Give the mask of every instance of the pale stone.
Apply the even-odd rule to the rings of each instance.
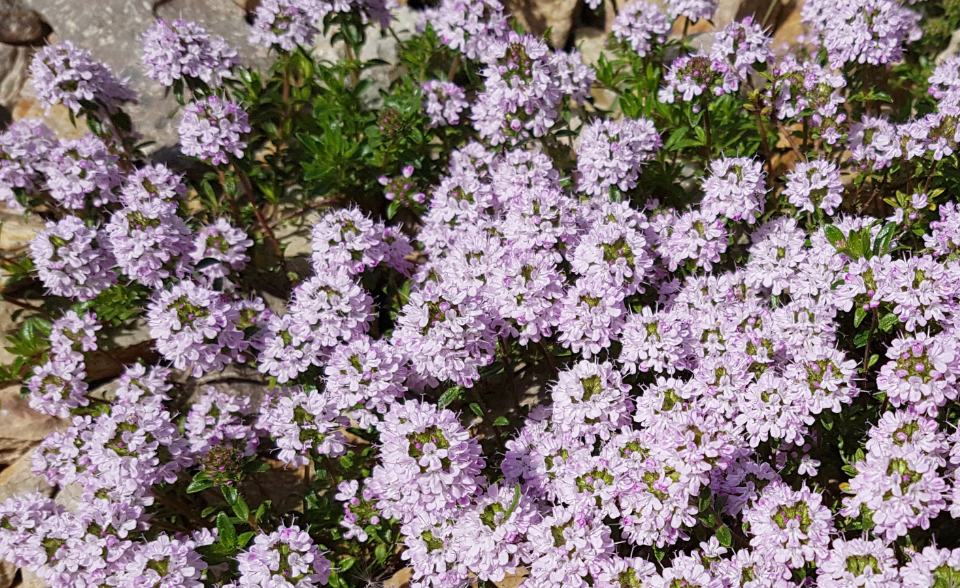
[[[0,390],[0,465],[8,465],[14,463],[25,455],[51,432],[66,429],[68,421],[40,413],[30,408],[27,400],[20,398],[19,386],[9,386]]]

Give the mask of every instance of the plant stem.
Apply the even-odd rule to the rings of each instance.
[[[807,160],[806,156],[802,152],[797,145],[792,135],[792,133],[787,130],[780,121],[775,119],[776,125],[787,140],[796,156],[797,156],[799,160],[806,162]]]
[[[504,337],[500,337],[501,355],[504,365],[504,369],[507,380],[515,406],[519,415],[521,400],[514,379],[515,373],[510,356],[510,349],[507,341]]]
[[[712,151],[712,141],[711,122],[709,110],[709,102],[704,105],[704,122],[706,139],[705,146],[705,156],[708,161],[710,159]]]
[[[865,352],[863,373],[865,376],[869,368],[870,349],[872,337],[878,321],[878,312],[876,308],[873,308],[871,315],[872,316],[870,329],[865,347]]]
[[[249,179],[238,164],[234,162],[233,167],[250,201],[259,224],[263,230],[265,237],[271,245],[278,257],[283,261],[284,258],[282,249],[273,231],[270,227],[259,208],[256,202],[252,185]]]
[[[461,62],[461,58],[460,54],[457,54],[449,70],[448,75],[448,80],[452,82],[457,72],[459,66]]]

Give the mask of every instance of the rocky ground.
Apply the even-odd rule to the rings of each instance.
[[[0,0],[0,130],[13,119],[41,118],[61,136],[76,138],[84,133],[72,125],[64,108],[58,106],[47,113],[37,104],[29,80],[29,63],[37,47],[58,40],[71,40],[111,66],[120,76],[128,77],[141,102],[130,113],[139,131],[151,142],[159,158],[176,151],[175,102],[145,76],[140,67],[140,37],[156,18],[195,20],[236,48],[248,65],[265,66],[270,62],[267,50],[247,44],[248,15],[257,0],[96,0]],[[48,433],[66,425],[63,421],[33,412],[19,396],[19,385],[0,386],[0,501],[30,491],[42,491],[67,505],[76,496],[71,488],[53,489],[30,473],[30,461],[33,450]],[[598,60],[615,14],[612,0],[607,0],[605,9],[590,11],[581,0],[507,0],[511,10],[536,32],[551,31],[550,42],[557,47],[579,47],[587,60]],[[798,0],[722,0],[713,26],[720,27],[753,13],[774,31],[776,45],[792,42],[802,32]],[[23,250],[39,225],[39,220],[0,210],[0,256]],[[118,374],[124,361],[150,353],[150,342],[144,332],[124,342],[124,352],[90,362],[87,367],[103,382]],[[212,375],[196,385],[210,385],[239,394],[255,394],[260,387],[254,376],[241,372]],[[0,559],[0,588],[22,587],[38,588],[44,584],[26,570],[17,570]],[[360,57],[378,58],[390,63],[397,63],[396,41],[391,37],[371,38]],[[0,300],[0,334],[6,336],[20,313],[30,311]],[[415,12],[405,5],[399,12],[398,31],[413,29],[417,19]],[[376,86],[384,87],[393,72],[389,65],[370,71],[376,82],[370,99],[377,97]],[[316,49],[322,58],[337,59],[339,49],[322,40]],[[691,30],[709,44],[713,27],[701,22]],[[401,587],[410,575],[402,572],[386,584]],[[12,362],[12,356],[0,347],[0,365]],[[306,242],[293,232],[286,238],[301,241],[294,248]],[[513,588],[520,578],[505,582],[503,588]]]

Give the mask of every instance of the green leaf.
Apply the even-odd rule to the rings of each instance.
[[[833,225],[828,225],[824,227],[825,234],[828,239],[832,245],[839,248],[838,244],[846,239],[842,231]]]
[[[849,236],[847,240],[849,248],[854,254],[853,258],[858,259],[863,249],[862,241],[859,233],[855,231],[850,231]]]
[[[233,511],[237,517],[245,522],[249,520],[250,511],[248,506],[242,497],[238,497],[236,501],[232,505]]]
[[[197,493],[207,489],[213,486],[214,482],[208,479],[193,479],[186,489],[187,494]]]
[[[256,534],[256,533],[252,531],[248,531],[239,535],[238,540],[238,544],[240,548],[245,547],[249,542]]]
[[[861,331],[855,336],[854,340],[854,344],[856,348],[864,347],[871,336],[869,331]]]
[[[475,403],[471,403],[469,406],[470,410],[478,417],[483,418],[484,414],[479,404]]]
[[[868,368],[873,366],[878,360],[880,355],[876,354],[871,354],[871,355],[868,362]]]
[[[893,327],[899,323],[899,319],[897,315],[891,312],[883,316],[880,320],[878,324],[879,328],[883,331],[889,333],[893,328]]]
[[[880,256],[887,252],[897,227],[896,223],[890,222],[885,225],[878,233],[874,241],[874,249],[873,254],[876,256]]]
[[[509,426],[510,422],[509,421],[506,417],[502,416],[500,416],[494,421],[494,425],[497,426]]]
[[[343,574],[354,566],[356,562],[356,558],[352,557],[347,557],[339,562],[338,571],[341,574]]]
[[[461,386],[454,386],[443,393],[438,400],[438,404],[441,408],[445,408],[463,397],[465,392],[465,388]]]
[[[386,562],[387,556],[388,554],[386,545],[381,543],[376,546],[375,551],[375,555],[376,561],[382,565],[382,564]]]
[[[201,518],[205,518],[214,512],[220,509],[220,505],[214,505],[204,508],[201,514]]]
[[[859,327],[863,320],[867,315],[867,311],[861,307],[857,307],[856,312],[855,310],[854,325],[855,327]]]
[[[230,521],[226,513],[220,512],[216,520],[219,536],[219,542],[223,545],[231,548],[236,546],[237,540],[237,534],[234,526]]]
[[[730,547],[732,544],[732,533],[729,528],[724,526],[719,528],[716,532],[717,538],[721,545],[725,547]]]
[[[266,500],[259,505],[255,513],[255,520],[259,522],[263,517],[265,515],[271,504],[271,500]]]
[[[653,551],[655,556],[658,561],[662,561],[665,556],[665,550],[661,549],[655,545],[653,547],[652,545]]]
[[[260,460],[252,459],[243,465],[242,471],[245,475],[253,475],[271,470],[270,464]]]
[[[224,497],[228,504],[233,505],[237,501],[239,496],[238,492],[236,488],[232,486],[221,486],[222,493]]]
[[[399,209],[401,204],[398,200],[393,200],[389,205],[387,211],[387,219],[391,219],[395,216]]]

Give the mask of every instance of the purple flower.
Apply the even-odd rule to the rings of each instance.
[[[798,162],[793,171],[787,174],[787,181],[784,193],[788,198],[789,202],[802,211],[814,212],[815,208],[821,208],[827,215],[832,215],[842,202],[843,187],[840,180],[840,170],[834,163],[818,159],[807,162]]]
[[[642,118],[637,120],[625,119],[618,122],[607,120],[594,122],[583,131],[577,162],[578,174],[578,188],[584,193],[597,196],[607,194],[612,186],[616,186],[622,191],[632,190],[636,185],[642,163],[653,158],[662,143],[653,122]]]
[[[321,347],[327,348],[332,347],[342,341],[349,342],[367,332],[372,316],[372,300],[367,292],[358,285],[352,277],[343,272],[325,272],[302,283],[295,288],[289,309],[291,315],[290,332],[302,340],[312,339]]]
[[[149,487],[162,481],[169,483],[176,481],[178,472],[192,463],[187,442],[161,403],[148,398],[144,402],[114,404],[109,414],[99,416],[89,429],[80,433],[80,438],[85,442],[82,448],[88,459],[84,464],[86,468],[79,480],[86,489],[116,501],[149,505],[153,499],[149,494]]]
[[[847,491],[850,495],[844,499],[840,515],[857,517],[865,508],[870,512],[874,524],[873,533],[889,542],[907,534],[910,529],[917,527],[928,528],[931,520],[948,507],[945,499],[949,487],[937,471],[946,463],[943,457],[935,453],[927,453],[909,443],[887,446],[882,452],[870,452],[865,459],[854,463],[857,474],[850,482]]]
[[[385,225],[373,221],[356,207],[328,211],[312,229],[312,261],[317,274],[344,271],[352,275],[359,274],[378,265],[386,257],[388,246],[383,242],[382,235]]]
[[[715,576],[722,580],[725,586],[755,586],[755,588],[793,588],[797,585],[792,582],[792,574],[787,566],[764,556],[760,552],[742,549],[728,559],[723,559],[715,563],[711,570]]]
[[[414,370],[424,377],[439,380],[449,380],[468,387],[480,379],[479,368],[493,363],[496,344],[493,326],[483,307],[480,299],[453,281],[446,281],[441,283],[427,282],[419,290],[412,292],[397,319],[397,328],[393,336],[393,342],[402,353],[411,360]]]
[[[696,21],[700,19],[709,19],[713,17],[717,5],[714,0],[668,0],[666,4],[669,17],[674,20],[681,16],[685,17],[691,21]]]
[[[510,29],[503,5],[497,0],[468,1],[464,0],[442,0],[437,9],[426,11],[424,16],[435,31],[441,42],[456,51],[462,52],[468,59],[475,60],[493,43],[505,37]]]
[[[63,418],[69,417],[71,409],[88,405],[85,367],[81,356],[65,355],[61,357],[54,357],[35,369],[27,385],[30,392],[30,405],[34,410]]]
[[[67,216],[56,222],[48,222],[45,229],[41,230],[30,243],[30,256],[45,287],[55,295],[86,300],[92,299],[116,282],[116,274],[112,268],[115,263],[113,256],[103,245],[103,236],[92,228],[88,228],[79,217]]]
[[[405,357],[389,342],[382,340],[375,341],[363,336],[347,344],[338,345],[333,350],[324,369],[327,390],[336,402],[338,409],[351,409],[360,406],[355,413],[361,425],[365,427],[379,420],[368,411],[383,415],[388,411],[391,405],[404,395],[404,382],[408,374]]]
[[[454,83],[436,80],[431,80],[422,84],[422,91],[424,96],[423,105],[424,110],[430,119],[430,127],[434,127],[459,124],[461,112],[469,106],[464,90]]]
[[[560,344],[577,353],[582,353],[586,359],[598,354],[618,338],[624,323],[626,312],[623,287],[614,285],[595,274],[578,279],[576,284],[569,287],[562,301],[558,327]]]
[[[612,32],[615,38],[625,43],[642,58],[651,50],[653,44],[659,44],[664,42],[671,27],[665,16],[657,6],[644,0],[640,0],[624,7],[620,10],[612,27]]]
[[[282,586],[289,586],[293,588],[314,588],[327,583],[331,569],[330,561],[321,553],[307,532],[294,525],[281,525],[277,530],[269,534],[262,533],[257,535],[248,551],[239,554],[237,558],[240,577],[237,584],[241,588],[270,588]]]
[[[726,251],[728,234],[723,222],[713,214],[694,210],[683,214],[676,218],[671,217],[671,224],[661,231],[659,245],[656,250],[666,263],[669,270],[674,271],[682,265],[702,267],[708,271],[712,269],[714,263],[720,263],[720,255]]]
[[[176,80],[198,80],[211,87],[217,87],[239,61],[237,53],[220,37],[212,36],[201,26],[196,23],[178,19],[171,24],[163,19],[158,19],[156,23],[143,34],[144,52],[142,58],[148,77],[164,86],[172,86]]]
[[[837,122],[841,122],[843,114],[838,115],[839,107],[846,100],[839,90],[846,86],[846,81],[843,75],[837,74],[813,62],[800,62],[792,57],[786,57],[774,70],[775,82],[769,86],[771,95],[767,97],[776,108],[778,118],[783,119],[799,117],[804,110],[813,110],[812,124],[819,125],[826,119],[836,117]],[[830,145],[836,141],[828,141]]]
[[[211,224],[205,225],[194,235],[194,248],[191,254],[191,258],[195,265],[199,266],[204,259],[216,261],[202,267],[198,270],[209,278],[222,278],[228,276],[231,271],[241,271],[250,259],[246,252],[249,248],[253,246],[253,242],[244,231],[232,226],[226,219],[218,218]]]
[[[271,48],[275,47],[287,51],[293,51],[298,45],[311,46],[318,31],[315,24],[326,14],[323,1],[319,0],[263,0],[258,5],[254,14],[254,19],[249,42]]]
[[[180,177],[173,174],[163,165],[146,167],[131,174],[119,197],[123,207],[112,215],[104,231],[107,236],[118,266],[127,276],[153,288],[161,286],[163,280],[175,275],[181,276],[191,269],[186,265],[192,246],[190,231],[183,220],[176,215],[180,197],[187,190],[180,182]]]
[[[752,16],[748,16],[741,21],[731,23],[716,35],[710,56],[712,60],[730,63],[736,71],[741,80],[745,80],[750,73],[763,69],[774,62],[774,54],[770,47],[771,39],[763,30],[760,24],[754,22]]]
[[[404,403],[394,403],[380,427],[381,464],[374,467],[367,484],[376,497],[381,511],[387,516],[409,523],[420,513],[440,516],[459,506],[466,506],[479,490],[482,479],[480,475],[484,462],[479,444],[462,426],[453,412],[439,409],[434,405],[409,400]]]
[[[690,339],[689,327],[683,321],[683,314],[679,312],[655,312],[649,307],[643,307],[640,313],[633,313],[628,316],[620,339],[622,347],[619,359],[623,372],[629,374],[653,370],[654,372],[672,374],[676,371],[689,367],[690,346],[694,344]]]
[[[894,555],[894,551],[881,540],[854,539],[847,541],[841,538],[836,538],[827,556],[818,567],[817,586],[825,588],[853,588],[866,585],[877,588],[897,588],[901,586],[898,576],[898,563]]]
[[[250,412],[250,397],[234,396],[220,392],[212,387],[208,387],[192,407],[186,417],[185,436],[190,445],[190,452],[199,457],[203,456],[214,446],[226,445],[238,450],[239,455],[246,456],[254,455],[259,441],[253,429],[245,421]]]
[[[615,547],[610,535],[610,528],[604,524],[601,516],[590,504],[585,503],[574,506],[554,506],[544,517],[542,521],[530,527],[528,535],[530,543],[531,555],[530,574],[527,580],[538,586],[561,586],[573,588],[588,588],[590,572],[614,553]]]
[[[236,306],[227,301],[221,293],[209,289],[188,280],[183,280],[167,290],[157,290],[148,307],[147,318],[150,334],[156,341],[156,347],[160,354],[178,369],[188,371],[195,377],[200,377],[203,373],[218,370],[233,362],[246,347],[242,332],[237,328],[239,313]]]
[[[125,559],[125,564],[117,576],[117,585],[135,585],[147,588],[162,588],[168,586],[181,586],[185,588],[202,588],[201,574],[208,567],[196,550],[197,545],[189,539],[177,539],[161,534],[156,540],[142,543],[135,543]]]
[[[565,279],[557,267],[554,255],[544,250],[512,248],[503,256],[487,278],[487,297],[506,323],[506,327],[522,346],[531,341],[536,342],[551,335],[558,323],[560,311],[559,300],[563,297]]]
[[[52,353],[56,358],[63,359],[70,357],[82,360],[84,352],[94,351],[98,348],[96,332],[101,329],[101,325],[97,322],[96,314],[90,311],[81,316],[73,310],[69,310],[59,319],[53,322],[49,338]]]
[[[596,72],[590,64],[584,62],[584,57],[579,51],[573,50],[569,52],[561,51],[554,52],[549,61],[551,66],[554,70],[560,92],[564,95],[569,97],[570,101],[582,105],[591,95],[591,88],[596,79]]]
[[[284,384],[297,378],[300,374],[305,372],[312,366],[321,366],[321,359],[329,352],[315,337],[310,330],[299,327],[295,329],[296,319],[291,313],[282,316],[271,315],[264,326],[263,345],[258,358],[260,372],[277,378],[278,384]]]
[[[831,2],[827,0],[816,0],[804,5],[801,13],[803,21],[823,37],[823,46],[828,51],[831,68],[839,69],[848,63],[865,63],[880,65],[901,61],[905,45],[920,38],[922,33],[919,27],[920,15],[890,0],[845,0],[841,2]]]
[[[519,488],[493,484],[466,510],[460,513],[453,534],[454,543],[461,546],[460,561],[483,581],[500,581],[508,574],[516,574],[516,568],[528,559],[528,546],[525,540],[530,527],[541,519],[533,500],[520,492]]]
[[[347,439],[339,430],[350,422],[339,414],[336,399],[330,392],[321,392],[315,389],[308,391],[300,387],[291,389],[277,389],[266,398],[255,426],[275,439],[279,450],[277,458],[296,467],[309,464],[312,459],[317,459],[321,456],[339,457],[346,452]]]
[[[703,184],[704,195],[700,206],[704,213],[728,218],[737,221],[745,221],[749,224],[753,224],[763,211],[766,192],[765,177],[761,162],[748,158],[728,158],[724,157],[712,161],[710,165],[710,174]]]
[[[422,192],[416,180],[411,179],[414,172],[413,166],[405,166],[402,170],[401,175],[390,178],[386,176],[381,176],[378,180],[380,184],[384,186],[384,197],[391,202],[396,202],[399,206],[410,207],[425,203],[426,199],[426,194]]]
[[[924,548],[922,552],[915,552],[911,554],[911,558],[900,570],[900,577],[902,584],[905,588],[933,588],[938,583],[948,584],[960,574],[960,550],[939,548],[935,545],[931,545]]]
[[[492,42],[484,49],[482,60],[488,65],[482,72],[486,85],[473,106],[471,115],[476,131],[493,145],[515,144],[530,136],[541,137],[554,125],[563,94],[557,69],[551,60],[548,48],[544,41],[531,35],[522,35],[510,30],[504,39]]]
[[[805,257],[804,243],[806,235],[793,218],[781,217],[764,224],[751,235],[753,243],[750,248],[751,259],[748,263],[744,275],[744,280],[747,285],[757,288],[769,288],[774,296],[779,295],[785,290],[789,290],[794,277]]]
[[[828,508],[822,504],[822,497],[819,493],[810,491],[805,485],[797,492],[785,484],[774,481],[764,489],[759,498],[744,511],[744,521],[750,523],[751,545],[755,550],[777,562],[785,564],[792,569],[800,568],[809,562],[821,563],[829,554],[829,536],[833,529],[833,518]]]
[[[50,195],[66,208],[81,210],[88,206],[88,197],[91,204],[98,207],[117,200],[117,191],[122,181],[117,165],[118,157],[110,152],[102,140],[91,134],[87,134],[83,138],[73,141],[62,141],[49,152],[47,162],[43,169]]]
[[[127,87],[126,80],[117,80],[107,66],[94,60],[88,51],[78,48],[69,41],[63,41],[57,44],[45,47],[36,53],[30,67],[33,82],[39,100],[49,113],[51,105],[62,104],[78,115],[83,109],[93,106],[94,110],[104,109],[108,113],[113,114],[125,102],[136,102],[135,94]]]
[[[44,183],[44,170],[51,151],[57,144],[54,133],[40,120],[32,119],[24,119],[10,125],[0,136],[0,201],[9,209],[18,212],[24,210],[20,199],[40,192]]]
[[[589,445],[598,437],[604,440],[619,429],[628,425],[633,408],[633,403],[628,394],[630,387],[622,383],[622,377],[609,362],[599,364],[588,361],[580,361],[567,370],[559,373],[557,382],[551,391],[554,424],[561,432],[584,438]]]
[[[877,378],[877,388],[885,393],[893,406],[909,406],[921,413],[934,417],[938,414],[938,409],[949,401],[957,398],[956,380],[957,362],[957,343],[955,337],[940,335],[930,336],[922,331],[910,336],[902,336],[892,341],[886,351],[886,357],[891,360],[883,365]]]
[[[180,137],[181,149],[184,155],[197,157],[214,165],[229,163],[229,157],[243,158],[247,143],[242,137],[251,131],[246,113],[240,106],[213,95],[185,107],[178,129]]]
[[[960,248],[960,209],[952,202],[945,202],[938,207],[939,220],[930,222],[929,227],[931,231],[923,236],[925,247],[931,249],[933,254],[939,256],[945,256],[955,252]]]

